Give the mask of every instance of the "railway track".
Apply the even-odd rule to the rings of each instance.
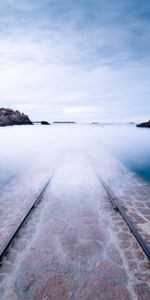
[[[121,205],[119,200],[114,194],[101,175],[98,173],[94,167],[98,179],[100,183],[101,183],[105,190],[109,200],[113,208],[114,209],[120,214],[128,226],[131,232],[138,242],[143,251],[147,257],[150,262],[150,249],[146,242],[143,238],[139,231],[136,229],[133,223],[130,219],[126,213],[125,208]],[[2,259],[12,241],[16,236],[22,226],[23,225],[30,214],[37,206],[41,200],[49,184],[52,179],[53,175],[48,179],[48,180],[37,197],[32,204],[28,208],[21,217],[18,223],[3,245],[0,248],[0,260]]]
[[[109,200],[113,207],[122,217],[128,226],[131,232],[136,239],[143,251],[147,257],[150,264],[150,248],[145,241],[140,233],[136,228],[133,223],[130,219],[126,213],[125,208],[118,202],[120,202],[118,198],[115,196],[113,192],[107,184],[101,175],[96,172],[97,173],[97,177],[100,183],[101,183],[105,190]]]
[[[4,243],[0,248],[0,260],[2,259],[8,248],[11,243],[18,233],[20,229],[27,219],[31,212],[35,209],[42,199],[43,196],[49,184],[52,179],[53,175],[52,175],[45,184],[41,190],[39,194],[30,206],[29,206],[21,217],[17,224],[7,239]]]

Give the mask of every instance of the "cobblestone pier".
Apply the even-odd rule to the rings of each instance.
[[[74,155],[67,157],[58,167],[50,185],[44,196],[43,200],[20,231],[18,238],[12,244],[7,255],[1,263],[0,274],[1,285],[0,286],[0,299],[5,300],[101,300],[150,300],[150,267],[147,259],[138,244],[120,215],[114,210],[108,200],[104,189],[98,179],[94,168],[87,157]],[[146,221],[143,231],[149,241],[148,232],[144,228],[148,228],[149,214],[147,209],[150,207],[149,199],[142,201],[138,194],[138,198],[126,190],[126,204],[123,190],[116,189],[125,205],[136,209],[129,210],[129,214],[136,222],[139,227]],[[98,167],[104,176],[104,166]],[[110,177],[107,177],[109,184],[113,183]],[[146,198],[149,191],[144,193]],[[143,197],[141,186],[141,196]],[[133,197],[135,201],[133,205]]]

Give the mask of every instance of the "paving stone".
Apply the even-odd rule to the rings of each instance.
[[[37,300],[47,298],[51,300],[67,300],[72,299],[72,295],[73,283],[72,278],[69,276],[61,275],[57,274],[53,274],[45,273],[37,279],[37,280],[32,293],[32,300]]]
[[[135,294],[136,292],[137,298],[139,300],[149,300],[150,298],[150,290],[149,286],[145,283],[141,283],[143,284],[138,284],[134,286]]]
[[[140,201],[135,201],[135,205],[138,207],[145,208],[145,203],[144,203]]]
[[[96,265],[96,270],[97,270],[102,273],[105,277],[112,280],[113,281],[126,281],[127,279],[126,273],[125,272],[121,266],[116,265],[113,263],[109,261],[105,260],[102,261]]]
[[[140,211],[143,215],[147,215],[150,216],[150,208],[144,208],[146,209],[142,208],[144,209],[139,209]]]
[[[76,300],[101,300],[112,300],[116,299],[121,300],[127,300],[131,299],[127,290],[126,287],[120,284],[112,284],[109,282],[108,282],[101,278],[91,277],[79,287],[76,294]]]
[[[68,300],[129,300],[133,300],[136,292],[138,300],[143,295],[147,295],[148,290],[147,286],[150,285],[149,266],[144,255],[119,213],[113,210],[112,207],[102,186],[97,183],[97,177],[94,170],[91,168],[91,164],[87,166],[87,159],[84,166],[84,159],[79,162],[75,154],[74,161],[72,158],[61,167],[54,177],[52,184],[43,200],[45,201],[46,205],[39,205],[31,219],[26,225],[14,246],[15,250],[11,249],[10,254],[3,265],[2,270],[2,288],[4,288],[4,283],[8,281],[9,285],[8,290],[4,289],[5,300]],[[141,224],[141,232],[145,238],[149,239],[142,225],[150,216],[144,214],[146,208],[145,203],[148,202],[147,192],[142,194],[143,184],[139,183],[134,176],[129,179],[127,171],[120,171],[120,183],[116,183],[116,177],[110,175],[108,182],[117,192],[116,196],[121,200],[121,205],[123,205],[127,214],[131,215],[137,226]],[[108,160],[104,158],[104,166],[101,170],[103,173]],[[144,292],[140,293],[140,285]],[[11,269],[6,266],[10,263]],[[113,163],[112,169],[117,163]],[[147,191],[147,185],[143,188]],[[26,248],[25,241],[28,243]],[[143,283],[147,283],[146,287]]]
[[[125,240],[127,241],[121,241],[120,244],[120,248],[123,249],[127,249],[130,245],[130,240]]]
[[[129,216],[133,218],[136,222],[141,224],[145,223],[145,222],[144,218],[139,215],[136,213],[130,213]]]
[[[136,256],[139,258],[137,259],[144,260],[145,257],[142,251],[138,251]]]
[[[136,261],[132,260],[128,260],[127,263],[129,267],[129,270],[133,270],[131,271],[136,270],[137,270],[137,265]]]
[[[109,258],[111,260],[116,263],[120,265],[121,263],[122,265],[122,260],[119,252],[119,248],[118,250],[112,243],[106,250],[106,254]]]
[[[2,299],[4,292],[4,288],[2,287],[0,287],[0,295],[1,299]]]
[[[19,280],[16,285],[17,287],[17,293],[20,298],[23,297],[23,293],[26,297],[28,293],[28,292],[32,287],[35,281],[38,276],[36,273],[30,272],[26,272],[28,273],[24,273],[20,278],[19,276]]]
[[[126,251],[124,252],[127,259],[133,259],[134,257],[132,252],[128,250],[124,250]]]
[[[150,266],[149,262],[141,262],[140,267],[142,271],[149,271],[150,273]]]
[[[13,250],[14,249],[21,252],[26,246],[27,242],[26,240],[20,240],[22,241],[18,240],[15,240],[17,241],[13,244],[12,248],[13,246]]]
[[[121,240],[125,241],[130,239],[131,237],[131,235],[125,232],[122,232],[118,233],[118,235],[119,240],[123,241]]]
[[[3,273],[1,274],[6,273],[7,273],[11,272],[13,267],[12,268],[12,264],[8,263],[3,263],[5,264],[1,264],[0,267],[0,273]]]

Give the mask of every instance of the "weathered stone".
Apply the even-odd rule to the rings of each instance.
[[[129,267],[129,270],[133,270],[132,271],[137,269],[137,265],[135,261],[133,260],[128,260],[127,263]]]
[[[147,262],[142,262],[140,265],[141,270],[144,271],[149,271],[150,273],[150,264]]]
[[[106,254],[108,255],[109,259],[110,259],[114,262],[120,265],[121,263],[122,265],[122,260],[120,256],[120,254],[116,247],[114,245],[110,245],[108,248],[107,250],[106,248]]]
[[[138,251],[137,253],[137,257],[141,260],[144,260],[144,255],[142,251]]]
[[[33,292],[32,299],[35,300],[43,299],[45,298],[53,300],[67,300],[72,299],[72,290],[73,286],[72,279],[70,276],[61,275],[57,274],[53,274],[45,273],[45,274],[41,276],[37,279],[35,287]]]
[[[18,125],[31,125],[32,123],[29,118],[28,116],[23,113],[20,113],[20,112],[16,110],[17,111],[7,108],[0,108],[0,126]]]
[[[141,223],[141,224],[145,223],[145,221],[141,216],[136,213],[130,213],[130,216],[134,218],[134,219],[137,223]]]
[[[146,128],[150,128],[150,119],[149,121],[138,124],[137,123],[137,127]]]
[[[97,270],[103,274],[101,275],[103,275],[107,278],[112,280],[113,281],[122,281],[126,280],[127,277],[123,269],[117,265],[112,262],[105,260],[101,261],[98,265],[97,263]]]
[[[138,284],[134,286],[135,294],[136,292],[137,298],[139,300],[149,300],[150,298],[150,290],[149,286],[145,283],[140,283],[142,284]]]
[[[110,300],[114,299],[125,300],[129,300],[130,298],[128,291],[125,286],[124,286],[120,284],[116,284],[116,285],[106,281],[104,279],[100,278],[96,278],[93,276],[92,275],[86,283],[86,285],[84,281],[77,291],[76,295],[76,299],[79,300],[100,300]]]

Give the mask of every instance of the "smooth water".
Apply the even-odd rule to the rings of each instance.
[[[109,151],[130,169],[145,180],[150,182],[150,129],[142,128],[138,128],[134,125],[123,125],[117,126],[119,125],[109,126],[110,125],[102,127],[100,131],[100,135],[102,139],[102,143],[106,148]]]
[[[30,169],[33,173],[38,171],[40,176],[51,169],[62,160],[67,153],[76,155],[80,158],[85,153],[98,153],[100,149],[110,153],[119,160],[127,167],[140,176],[145,180],[150,182],[150,129],[137,128],[133,125],[91,125],[93,124],[85,125],[81,124],[69,125],[63,125],[39,126],[17,126],[0,128],[0,139],[1,143],[0,152],[0,187],[14,175],[18,175]]]

